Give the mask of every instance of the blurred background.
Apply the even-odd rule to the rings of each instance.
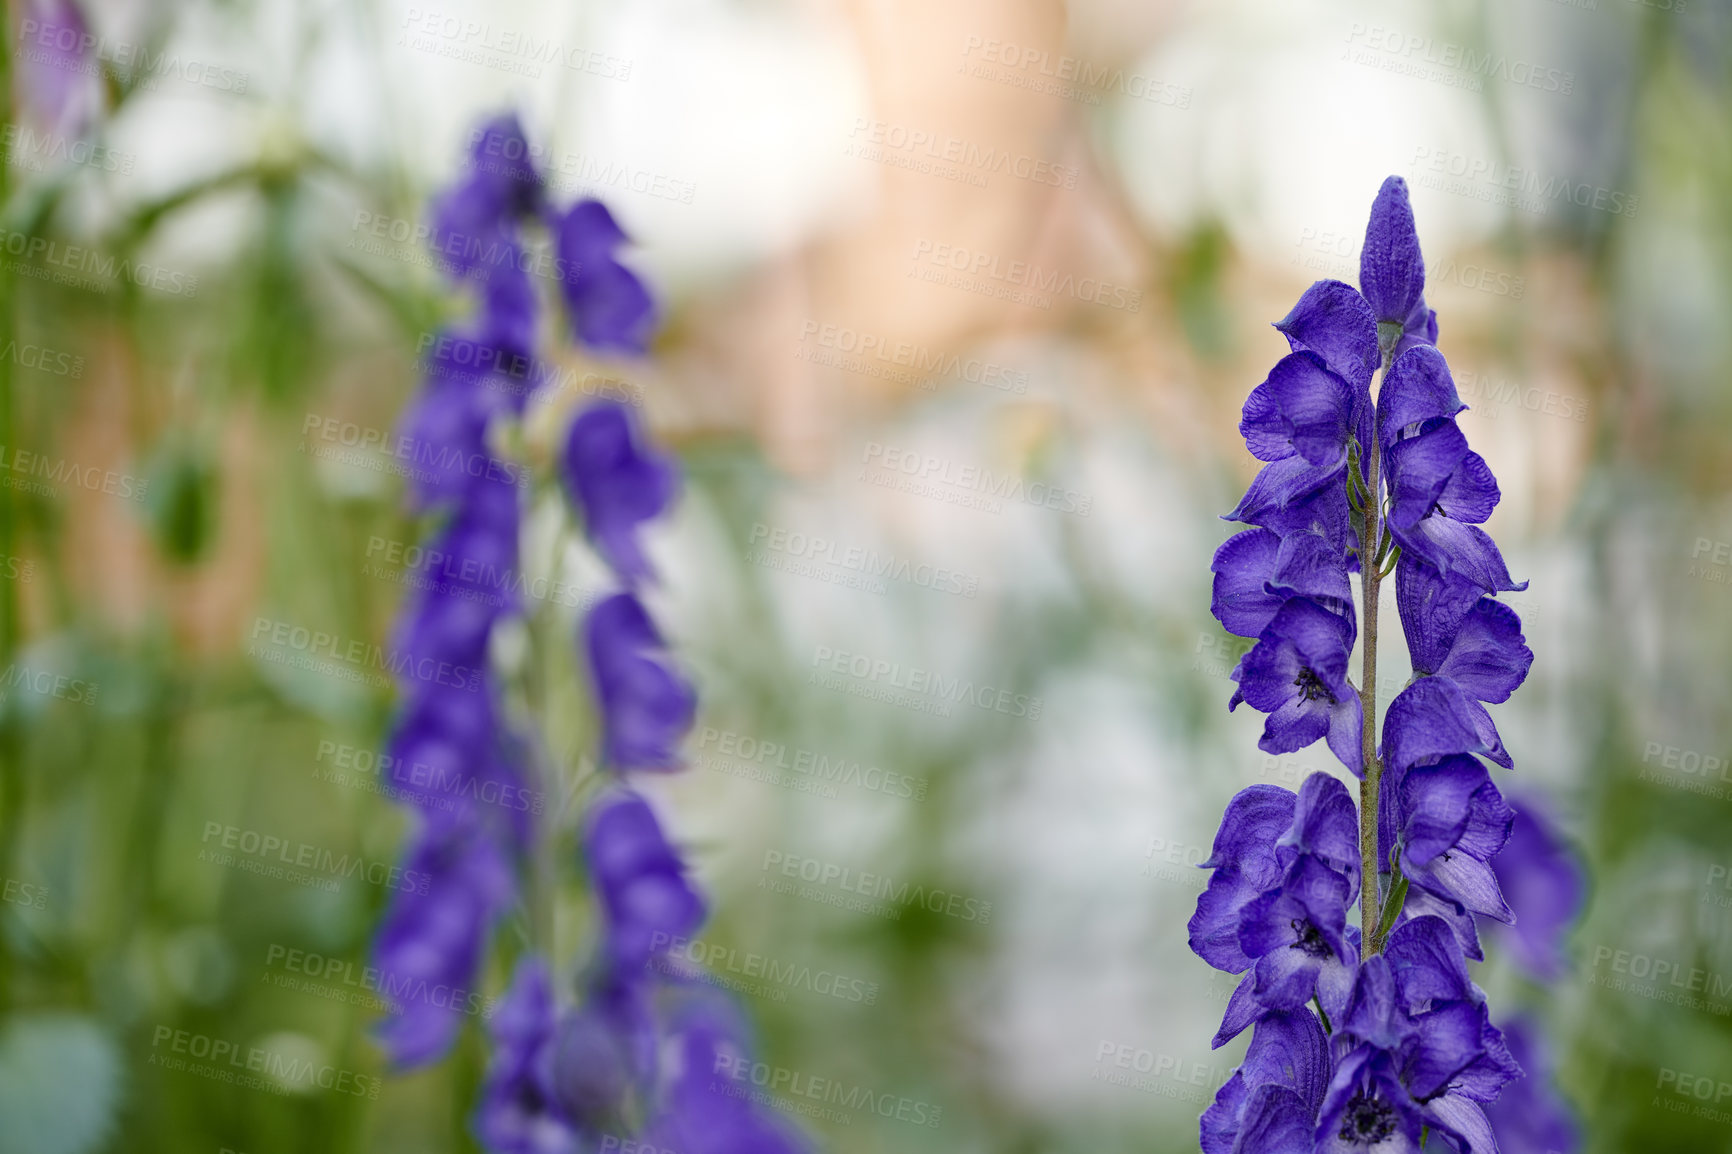
[[[388,889],[362,872],[272,876],[267,861],[397,861],[407,824],[377,760],[394,697],[367,651],[385,642],[418,537],[386,439],[413,390],[427,333],[458,309],[425,251],[428,196],[457,176],[481,117],[518,110],[559,199],[599,195],[627,229],[666,318],[648,359],[603,363],[550,340],[558,371],[524,429],[538,474],[523,567],[547,594],[501,648],[553,651],[554,805],[588,764],[584,690],[567,637],[602,572],[571,532],[546,472],[551,437],[587,397],[626,397],[684,461],[682,503],[651,543],[664,580],[653,601],[701,695],[689,773],[652,786],[713,903],[691,952],[750,1009],[775,1070],[864,1088],[896,1108],[793,1113],[828,1151],[1181,1151],[1246,1042],[1207,1048],[1231,984],[1187,951],[1185,930],[1221,809],[1239,788],[1336,768],[1320,746],[1280,759],[1258,753],[1259,716],[1225,709],[1240,652],[1209,615],[1209,559],[1255,466],[1236,434],[1239,405],[1286,347],[1270,326],[1315,278],[1355,280],[1368,206],[1386,174],[1408,179],[1465,430],[1503,485],[1491,528],[1527,592],[1511,595],[1538,660],[1497,720],[1518,767],[1501,785],[1560,824],[1592,878],[1567,977],[1537,985],[1492,945],[1476,976],[1499,1008],[1543,1022],[1591,1151],[1732,1151],[1732,131],[1732,8],[1722,0],[1127,2],[1120,0],[591,0],[566,4],[79,0],[96,46],[69,59],[40,37],[66,0],[11,0],[0,243],[0,1152],[463,1151],[484,1051],[474,1031],[441,1066],[400,1079],[383,1070],[362,970]],[[347,1070],[346,1088],[232,1086],[165,1065],[180,1034]],[[587,898],[573,871],[560,907],[561,964],[575,969],[589,950]],[[1386,703],[1406,674],[1400,641],[1385,635]]]

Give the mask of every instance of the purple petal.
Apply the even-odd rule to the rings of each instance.
[[[1286,597],[1267,588],[1283,543],[1280,537],[1266,529],[1255,528],[1236,534],[1218,547],[1210,567],[1214,574],[1211,611],[1229,633],[1255,638],[1269,623]]]
[[[600,602],[592,608],[583,626],[584,640],[601,714],[604,762],[614,769],[670,770],[680,766],[678,744],[695,719],[696,694],[667,658],[661,636],[636,597],[622,592]]]
[[[1266,1009],[1253,994],[1257,978],[1249,973],[1238,985],[1231,996],[1220,1027],[1211,1042],[1211,1049],[1217,1049],[1236,1036],[1265,1013]]]
[[[1523,800],[1517,808],[1507,844],[1491,861],[1502,892],[1517,919],[1512,929],[1497,928],[1497,940],[1510,950],[1517,963],[1533,977],[1542,981],[1558,977],[1568,968],[1563,946],[1569,928],[1581,911],[1585,895],[1583,870],[1561,835],[1532,800]]]
[[[1478,1104],[1459,1094],[1446,1094],[1426,1104],[1426,1113],[1431,1124],[1452,1140],[1460,1154],[1498,1154],[1498,1145],[1483,1110]]]
[[[1276,840],[1293,820],[1297,799],[1293,792],[1271,784],[1257,784],[1244,788],[1230,800],[1214,839],[1211,857],[1202,864],[1202,868],[1237,870],[1260,889],[1276,884],[1283,869],[1276,852]]]
[[[1376,412],[1382,447],[1386,450],[1410,432],[1418,433],[1440,421],[1453,418],[1467,407],[1460,399],[1444,356],[1430,345],[1418,345],[1397,356],[1392,362],[1379,390]]]
[[[1289,1154],[1294,1151],[1308,1150],[1312,1135],[1314,1111],[1292,1091],[1280,1085],[1264,1085],[1255,1091],[1245,1108],[1243,1124],[1233,1150],[1235,1154]]]
[[[1360,289],[1379,322],[1406,322],[1422,302],[1426,271],[1405,181],[1397,176],[1390,176],[1383,183],[1372,207],[1361,255]]]
[[[1324,863],[1348,880],[1349,890],[1346,901],[1349,905],[1357,898],[1360,865],[1357,809],[1345,786],[1336,778],[1321,772],[1311,774],[1301,786],[1292,823],[1276,843],[1278,852],[1289,863],[1303,852]]]
[[[1238,506],[1223,519],[1265,527],[1283,537],[1306,531],[1317,533],[1343,553],[1354,544],[1345,485],[1345,468],[1318,469],[1297,455],[1265,466],[1254,479]]]
[[[1462,622],[1477,604],[1482,594],[1479,586],[1459,573],[1446,576],[1434,566],[1404,553],[1396,567],[1396,597],[1413,667],[1417,674],[1435,673],[1446,659],[1458,635]]]
[[[1330,369],[1349,383],[1368,401],[1370,382],[1381,361],[1378,345],[1376,319],[1369,305],[1356,289],[1338,280],[1321,280],[1309,287],[1289,314],[1273,326],[1285,335],[1294,351],[1308,350],[1321,356]]]
[[[551,222],[558,259],[562,266],[561,285],[574,328],[582,343],[598,350],[643,353],[655,321],[653,300],[641,280],[614,257],[614,251],[628,240],[604,204],[595,200],[582,200]]]
[[[678,486],[678,473],[672,461],[650,445],[626,405],[602,399],[588,407],[571,423],[560,464],[567,491],[582,511],[587,532],[603,556],[622,578],[633,583],[653,575],[636,536],[641,525],[662,515],[670,507]]]
[[[1483,1106],[1501,1149],[1507,1154],[1576,1154],[1583,1141],[1573,1110],[1553,1084],[1552,1064],[1537,1022],[1519,1016],[1504,1023],[1502,1029],[1510,1054],[1525,1073],[1505,1088],[1496,1100]]]
[[[1453,754],[1469,753],[1484,755],[1509,769],[1511,763],[1484,708],[1447,677],[1422,677],[1402,691],[1391,705],[1385,722],[1382,745],[1384,765],[1397,772]]]
[[[1341,552],[1321,535],[1309,531],[1294,533],[1280,540],[1265,592],[1281,601],[1294,597],[1307,597],[1356,627],[1352,592]]]
[[[1404,1008],[1413,1012],[1431,1003],[1480,1000],[1477,989],[1472,983],[1453,931],[1443,919],[1427,916],[1410,919],[1391,932],[1383,953],[1392,974]]]
[[[1483,702],[1503,703],[1525,679],[1533,660],[1533,653],[1525,644],[1519,616],[1509,607],[1489,598],[1481,597],[1462,621],[1446,658],[1436,670],[1439,675],[1450,677],[1469,694]]]
[[[1325,366],[1322,358],[1311,352],[1294,352],[1278,361],[1264,382],[1255,388],[1245,403],[1240,429],[1252,454],[1264,461],[1277,461],[1298,454],[1313,466],[1332,468],[1345,460],[1348,437],[1356,407],[1352,386]]]
[[[1389,523],[1392,531],[1410,529],[1422,519],[1432,515],[1446,487],[1469,452],[1465,436],[1453,421],[1445,421],[1417,435],[1397,442],[1385,454],[1386,478],[1390,496]]]

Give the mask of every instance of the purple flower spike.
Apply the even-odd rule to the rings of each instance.
[[[670,666],[661,636],[635,595],[621,592],[595,605],[584,625],[585,641],[603,729],[602,750],[604,762],[615,770],[670,770],[680,767],[678,744],[695,717],[696,696],[689,684]]]
[[[653,300],[640,279],[614,257],[614,251],[629,240],[605,206],[597,200],[581,200],[551,223],[558,258],[563,264],[560,281],[575,333],[584,344],[596,350],[641,354],[645,349],[655,321]]]
[[[671,459],[649,447],[628,408],[616,402],[605,400],[590,406],[571,423],[560,464],[565,487],[582,512],[590,539],[623,580],[634,583],[653,575],[636,536],[641,525],[665,513],[678,489],[678,473]]]
[[[403,992],[392,1016],[381,1025],[378,1036],[398,1068],[413,1068],[436,1060],[450,1047],[464,1019],[462,999],[436,995],[436,991],[472,991],[478,978],[482,954],[493,925],[510,900],[513,886],[507,865],[482,824],[468,814],[438,815],[428,820],[408,858],[403,875],[405,887],[396,892],[374,948],[384,988]]]
[[[600,806],[591,822],[586,839],[586,857],[607,918],[607,952],[616,973],[623,976],[639,974],[654,955],[665,950],[672,938],[690,936],[706,915],[703,902],[686,877],[684,864],[667,840],[646,800],[628,792]]]
[[[545,963],[531,954],[521,959],[509,990],[498,1006],[489,1026],[493,1052],[474,1120],[475,1135],[491,1154],[577,1154],[580,1136],[558,1101],[554,1087],[553,1050],[556,1020],[553,994]]]
[[[1363,717],[1359,698],[1347,679],[1347,664],[1353,641],[1353,624],[1304,598],[1292,598],[1281,608],[1231,675],[1240,687],[1229,704],[1232,709],[1242,700],[1269,716],[1259,748],[1273,754],[1293,752],[1325,737],[1332,752],[1355,774],[1363,774],[1360,731]]]
[[[1360,287],[1380,326],[1380,341],[1397,356],[1416,345],[1437,343],[1436,312],[1426,306],[1423,296],[1426,271],[1405,181],[1396,175],[1386,178],[1373,204],[1361,256]],[[1392,334],[1393,339],[1384,339],[1384,331]]]

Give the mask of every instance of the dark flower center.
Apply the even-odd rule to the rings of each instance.
[[[1380,1098],[1370,1097],[1360,1092],[1348,1103],[1339,1133],[1341,1139],[1366,1146],[1375,1145],[1392,1135],[1396,1128],[1395,1112],[1391,1106]]]
[[[1291,919],[1290,924],[1296,936],[1291,948],[1298,949],[1310,957],[1330,957],[1333,952],[1316,926],[1304,919]]]
[[[1309,667],[1303,667],[1300,671],[1293,684],[1300,689],[1303,700],[1308,701],[1323,699],[1333,704],[1336,700],[1333,694]]]

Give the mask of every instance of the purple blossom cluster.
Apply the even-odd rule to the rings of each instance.
[[[1245,1059],[1200,1121],[1205,1154],[1392,1153],[1430,1147],[1480,1153],[1576,1149],[1573,1121],[1561,1100],[1521,1066],[1538,1062],[1539,1034],[1525,1021],[1506,1037],[1466,967],[1483,956],[1478,927],[1515,923],[1506,890],[1521,897],[1524,930],[1508,934],[1517,963],[1550,974],[1580,899],[1579,875],[1549,829],[1507,805],[1484,762],[1513,767],[1486,706],[1507,701],[1533,663],[1517,615],[1495,595],[1527,586],[1515,582],[1483,525],[1500,498],[1496,480],[1456,423],[1463,406],[1437,342],[1437,315],[1423,300],[1425,269],[1405,182],[1390,176],[1371,207],[1358,286],[1320,280],[1276,326],[1292,348],[1247,398],[1240,427],[1250,453],[1266,463],[1229,519],[1250,526],[1221,545],[1214,558],[1212,610],[1228,632],[1256,640],[1235,669],[1231,709],[1244,702],[1267,715],[1259,748],[1277,755],[1322,741],[1361,784],[1359,806],[1336,776],[1315,772],[1296,793],[1269,784],[1251,786],[1230,800],[1206,867],[1213,872],[1189,925],[1191,949],[1216,969],[1242,975],[1213,1044],[1253,1030]],[[1413,672],[1377,733],[1374,686],[1378,584],[1392,574]],[[1362,691],[1349,678],[1350,655],[1363,643]],[[1350,575],[1357,573],[1363,599],[1357,613]]]
[[[694,1154],[796,1154],[805,1144],[782,1120],[727,1092],[714,1071],[746,1053],[749,1031],[724,997],[661,961],[666,942],[691,936],[705,917],[705,904],[648,801],[627,784],[628,773],[679,769],[678,746],[695,716],[695,698],[638,593],[654,576],[638,536],[643,526],[669,510],[679,485],[674,462],[650,446],[627,408],[604,399],[572,420],[557,471],[590,541],[622,585],[588,612],[579,639],[597,704],[600,760],[612,780],[583,820],[583,860],[599,909],[600,939],[570,1004],[560,996],[550,961],[531,951],[522,956],[489,1025],[493,1052],[474,1121],[477,1137],[493,1154],[575,1154],[612,1138]],[[518,121],[504,115],[477,134],[468,175],[435,203],[433,241],[453,278],[480,302],[473,320],[433,342],[425,387],[404,421],[411,436],[440,447],[442,467],[418,477],[412,500],[440,526],[426,554],[475,561],[460,573],[515,570],[521,512],[516,469],[483,467],[500,424],[520,418],[529,399],[520,375],[493,367],[532,365],[539,339],[537,293],[528,273],[523,229],[538,223],[551,235],[565,314],[577,339],[591,349],[641,354],[653,324],[653,301],[641,281],[614,256],[627,239],[602,203],[583,199],[562,212],[550,204]],[[520,785],[534,744],[515,730],[491,671],[473,689],[422,680],[405,680],[389,752],[404,763],[429,766],[432,785],[412,794],[419,820],[409,859],[432,879],[424,894],[400,895],[385,915],[375,949],[385,988],[408,992],[379,1030],[381,1040],[400,1069],[436,1061],[458,1036],[463,998],[415,998],[414,990],[472,990],[480,981],[497,923],[518,898],[517,876],[539,832],[525,813],[482,805],[486,784]],[[400,618],[395,642],[412,656],[487,670],[492,629],[521,608],[512,596],[450,576],[450,568],[422,584]]]

